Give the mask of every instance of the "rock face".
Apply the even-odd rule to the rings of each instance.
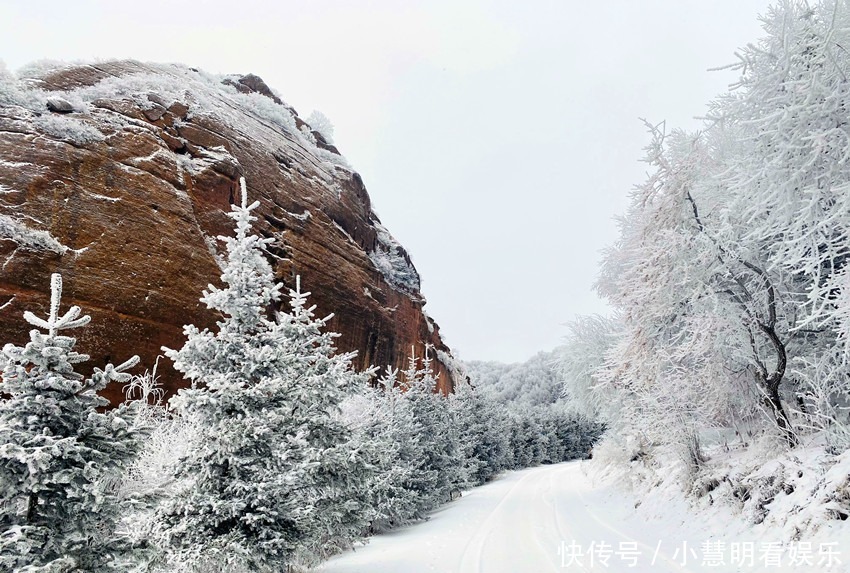
[[[43,314],[49,303],[49,274],[60,271],[64,279],[63,307],[75,303],[92,316],[91,324],[78,332],[78,350],[92,355],[92,366],[123,360],[136,352],[151,369],[163,345],[174,348],[183,345],[183,324],[213,327],[216,319],[197,299],[207,284],[219,282],[219,244],[214,237],[231,233],[230,206],[238,198],[238,177],[246,176],[250,200],[260,200],[256,230],[276,240],[269,249],[277,278],[290,287],[298,274],[319,315],[335,314],[328,327],[340,334],[338,349],[358,351],[357,366],[403,367],[412,347],[420,357],[426,344],[435,347],[441,391],[453,389],[449,350],[441,341],[438,327],[424,314],[418,275],[406,254],[377,219],[361,179],[322,135],[313,131],[255,75],[216,77],[186,67],[118,61],[20,73],[20,78],[0,75],[0,307],[0,342],[26,342],[29,326],[21,319],[24,309]],[[157,370],[168,393],[185,383],[165,358]],[[108,397],[121,400],[118,388]]]

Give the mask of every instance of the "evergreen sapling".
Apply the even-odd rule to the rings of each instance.
[[[139,362],[136,356],[117,367],[109,364],[87,378],[73,371],[75,365],[88,360],[88,356],[74,351],[76,340],[59,332],[88,325],[90,316],[80,316],[80,307],[72,306],[63,316],[59,314],[62,280],[58,273],[51,276],[51,304],[49,317],[45,320],[29,312],[23,313],[26,321],[37,328],[30,331],[30,341],[23,347],[7,343],[1,352],[4,362],[2,391],[5,396],[0,404],[0,570],[29,572],[100,571],[127,566],[120,558],[133,554],[115,530],[122,510],[113,486],[141,447],[141,436],[134,424],[134,407],[124,406],[105,412],[98,412],[110,403],[96,394],[112,382],[127,382],[131,376],[123,372]]]

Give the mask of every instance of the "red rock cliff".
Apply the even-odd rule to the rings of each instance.
[[[78,350],[92,355],[92,365],[123,360],[136,352],[150,368],[164,345],[175,348],[183,344],[182,325],[214,326],[215,318],[198,300],[203,287],[219,280],[217,235],[230,234],[232,221],[225,216],[238,195],[238,177],[247,178],[250,200],[259,200],[257,232],[277,240],[269,250],[278,279],[290,287],[298,273],[320,315],[336,313],[329,327],[340,334],[338,348],[358,351],[357,366],[403,366],[412,346],[420,355],[426,343],[448,354],[437,327],[424,313],[418,276],[408,256],[379,223],[361,178],[329,144],[255,76],[214,77],[186,67],[119,61],[22,73],[19,79],[0,73],[0,303],[12,302],[0,311],[0,341],[26,342],[29,327],[21,317],[24,310],[46,311],[50,272],[61,272],[64,278],[63,308],[75,303],[92,316],[91,324],[78,332]],[[159,374],[169,393],[182,385],[180,376],[166,360],[160,362]],[[435,361],[442,391],[450,391],[453,383],[445,365]],[[119,400],[118,388],[109,398]]]

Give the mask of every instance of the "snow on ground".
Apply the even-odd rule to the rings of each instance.
[[[768,530],[743,527],[739,515],[700,517],[690,512],[685,502],[670,502],[667,512],[657,507],[635,509],[636,498],[589,472],[590,462],[580,461],[533,468],[505,474],[500,479],[466,493],[459,500],[434,513],[429,521],[372,538],[368,545],[336,557],[317,569],[320,573],[540,573],[554,571],[696,572],[743,573],[770,571],[850,571],[850,544],[834,542],[829,536],[789,545]]]

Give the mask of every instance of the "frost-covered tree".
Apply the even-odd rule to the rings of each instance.
[[[414,355],[410,355],[408,367],[403,373],[404,395],[412,410],[414,418],[422,429],[422,443],[424,450],[424,470],[435,473],[435,482],[428,485],[429,489],[422,491],[423,503],[419,515],[423,515],[425,511],[451,500],[467,483],[466,461],[464,456],[457,422],[450,408],[448,400],[442,393],[434,391],[438,384],[431,366],[431,360],[426,349],[425,355],[420,362]]]
[[[614,389],[618,398],[617,425],[650,444],[679,447],[696,469],[701,462],[699,432],[707,426],[727,426],[741,433],[768,431],[783,438],[787,446],[795,446],[800,432],[826,429],[834,446],[850,444],[847,346],[850,215],[850,156],[847,152],[850,130],[846,112],[850,105],[850,59],[844,46],[850,41],[850,7],[832,0],[810,3],[786,0],[769,9],[764,19],[765,38],[739,51],[740,82],[713,103],[703,132],[688,134],[654,128],[647,159],[654,168],[649,180],[638,188],[623,223],[621,237],[605,258],[599,289],[618,311],[618,332],[602,366],[592,373],[596,388]]]
[[[151,530],[156,527],[156,512],[160,503],[173,491],[175,471],[185,456],[196,448],[198,427],[192,420],[176,414],[164,401],[164,389],[159,383],[156,363],[152,370],[133,377],[125,387],[126,402],[135,406],[138,411],[137,422],[147,433],[143,446],[133,463],[129,465],[117,489],[118,495],[133,502],[129,509],[123,513],[119,528],[123,536],[130,542],[142,547],[149,546]],[[148,553],[143,561],[150,562],[152,556]]]
[[[487,482],[508,466],[509,450],[507,415],[503,407],[499,406],[494,400],[468,384],[461,383],[457,385],[455,393],[448,397],[454,418],[459,429],[459,439],[466,461],[466,471],[472,484],[479,485]]]
[[[606,387],[598,380],[598,372],[605,362],[607,352],[615,342],[619,321],[597,315],[577,317],[569,326],[569,331],[564,344],[556,350],[556,366],[564,383],[562,393],[569,409],[588,418],[611,424],[616,421],[620,407],[618,394],[615,389]]]
[[[664,132],[652,125],[653,138],[647,149],[647,162],[655,168],[648,181],[633,191],[631,207],[621,223],[621,242],[608,252],[602,267],[599,289],[623,316],[621,334],[616,343],[609,351],[605,369],[597,374],[602,385],[617,388],[623,399],[617,425],[636,427],[647,442],[661,441],[670,436],[688,436],[683,453],[690,464],[699,465],[702,455],[696,442],[695,429],[703,412],[685,404],[678,391],[689,386],[682,373],[694,378],[699,370],[696,362],[689,364],[690,355],[680,360],[677,351],[682,340],[690,335],[689,323],[694,315],[695,287],[704,291],[701,272],[712,259],[705,251],[690,216],[684,196],[701,165],[691,159],[697,156],[685,134],[674,133],[678,145],[674,146],[671,157],[662,146]],[[697,281],[685,281],[695,275]]]
[[[724,180],[735,194],[729,213],[729,223],[741,222],[749,226],[749,240],[758,242],[771,260],[806,279],[809,285],[801,310],[801,324],[816,325],[830,322],[836,309],[835,291],[845,286],[841,278],[850,250],[850,220],[847,187],[850,182],[850,155],[846,152],[850,126],[846,111],[850,101],[850,62],[845,49],[850,21],[850,11],[843,2],[827,1],[807,3],[784,0],[769,9],[763,21],[766,35],[760,42],[749,45],[739,52],[741,77],[735,93],[720,99],[712,106],[711,119],[734,125],[736,138],[734,153],[729,154],[729,171]]]
[[[715,424],[730,425],[760,410],[790,445],[796,441],[779,393],[785,374],[789,326],[787,301],[779,296],[790,288],[785,274],[773,271],[759,243],[750,241],[743,225],[731,225],[723,215],[734,194],[723,182],[729,131],[719,126],[708,134],[666,133],[660,126],[650,126],[651,138],[646,160],[654,169],[646,183],[636,188],[629,211],[622,223],[621,241],[606,255],[598,287],[618,311],[621,324],[616,341],[608,351],[604,366],[594,372],[601,385],[619,390],[621,410],[615,419],[619,429],[630,429],[638,439],[634,443],[673,445],[692,477],[705,461],[699,437],[701,429]]]
[[[236,222],[236,237],[219,237],[227,246],[227,261],[222,273],[223,289],[210,284],[200,300],[222,315],[217,331],[185,326],[186,342],[180,350],[163,349],[193,386],[171,399],[171,407],[179,414],[196,421],[199,429],[197,448],[188,454],[177,470],[184,487],[161,510],[165,548],[176,550],[178,560],[193,562],[206,560],[224,567],[246,564],[256,569],[276,560],[284,561],[306,534],[300,524],[310,509],[295,494],[295,484],[300,480],[301,456],[290,453],[303,448],[292,434],[287,413],[293,406],[288,385],[278,376],[292,356],[276,351],[283,338],[268,315],[269,307],[280,299],[280,285],[275,283],[271,267],[263,256],[263,247],[270,241],[251,234],[252,212],[259,202],[248,205],[243,181],[241,205],[235,205],[230,215]],[[291,456],[293,463],[285,464],[286,456]]]
[[[315,307],[306,305],[309,294],[300,291],[300,277],[296,277],[296,288],[289,291],[289,312],[278,313],[276,328],[284,337],[284,342],[277,348],[276,352],[288,352],[293,355],[281,377],[287,381],[293,406],[288,413],[290,430],[303,451],[304,467],[301,476],[300,490],[312,508],[304,521],[307,536],[299,556],[302,562],[323,558],[350,547],[352,542],[362,535],[368,523],[367,510],[370,499],[369,485],[373,469],[370,462],[374,445],[360,441],[341,416],[341,405],[346,396],[366,388],[373,371],[355,372],[351,364],[356,353],[337,353],[333,342],[339,335],[325,329],[332,315],[319,320],[314,314]]]
[[[58,273],[51,277],[51,304],[48,319],[42,319],[29,312],[24,313],[26,321],[37,328],[30,331],[30,341],[22,347],[7,343],[2,351],[4,364],[0,413],[0,569],[7,571],[45,572],[125,570],[132,562],[133,551],[115,531],[122,509],[113,486],[140,449],[142,438],[134,423],[135,408],[122,406],[106,412],[99,411],[110,404],[97,394],[112,382],[125,382],[130,378],[124,371],[139,362],[137,356],[116,367],[109,363],[103,370],[96,368],[89,378],[73,371],[75,365],[88,360],[88,356],[74,351],[76,339],[59,332],[87,325],[90,319],[76,305],[60,316],[62,281]]]
[[[411,407],[398,383],[398,371],[389,367],[380,378],[376,388],[371,389],[367,395],[359,400],[359,408],[362,419],[359,428],[360,439],[373,446],[372,463],[374,470],[370,485],[370,501],[367,513],[370,532],[378,532],[403,525],[424,517],[422,513],[423,499],[428,497],[437,480],[436,472],[426,467],[422,426],[416,421]]]
[[[846,428],[847,419],[832,407],[848,400],[846,381],[847,321],[850,315],[847,262],[850,257],[850,157],[846,151],[850,128],[846,111],[850,105],[850,59],[845,48],[850,38],[850,10],[844,2],[827,1],[808,3],[781,1],[764,17],[765,38],[739,52],[741,77],[735,97],[721,98],[712,108],[712,119],[736,127],[736,146],[723,181],[734,194],[726,214],[728,223],[745,227],[749,244],[758,244],[772,273],[783,272],[789,277],[785,285],[777,285],[777,297],[790,302],[787,359],[788,377],[797,399],[790,402],[807,424],[823,426],[826,419]]]
[[[362,527],[361,502],[368,474],[365,462],[350,439],[350,432],[337,415],[345,390],[363,384],[366,376],[351,370],[351,354],[334,354],[333,334],[322,331],[328,319],[316,319],[299,287],[289,293],[290,310],[270,319],[272,307],[281,300],[281,285],[275,282],[272,270],[262,251],[268,241],[250,233],[256,202],[248,206],[245,184],[242,179],[242,204],[233,206],[231,216],[236,222],[235,237],[219,237],[227,246],[227,259],[222,273],[223,289],[210,285],[200,300],[222,315],[215,331],[186,326],[187,341],[180,350],[166,349],[166,354],[193,384],[170,400],[175,411],[198,425],[197,447],[185,457],[177,472],[183,486],[159,511],[164,530],[159,540],[172,549],[170,566],[178,562],[201,566],[212,564],[220,568],[279,569],[297,552],[315,553],[320,543],[343,545]]]
[[[306,120],[308,125],[315,131],[320,134],[327,144],[334,144],[334,126],[328,117],[319,110],[314,110]]]

